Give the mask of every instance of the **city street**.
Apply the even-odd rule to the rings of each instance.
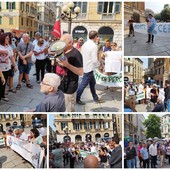
[[[135,32],[135,36],[133,37],[127,37],[127,35],[124,39],[124,55],[127,56],[169,56],[170,54],[170,45],[169,38],[163,37],[162,37],[155,36],[154,43],[146,43],[147,39],[147,34],[143,34]]]
[[[31,164],[28,162],[22,159],[22,157],[11,149],[7,149],[3,146],[0,146],[0,154],[1,152],[0,159],[0,168],[33,168]]]
[[[17,93],[13,93],[9,92],[6,96],[11,100],[8,102],[1,101],[0,104],[0,108],[1,112],[21,112],[29,110],[34,108],[42,101],[45,96],[44,94],[40,93],[40,86],[36,81],[36,77],[32,75],[35,73],[35,66],[33,66],[30,75],[30,81],[32,85],[33,83],[33,89],[30,89],[26,87],[25,83],[22,83],[22,87],[21,88]],[[96,85],[96,88],[97,94],[105,100],[105,103],[95,104],[92,99],[92,96],[89,87],[84,90],[81,100],[87,103],[85,104],[87,105],[76,105],[76,112],[90,112],[88,111],[95,112],[121,112],[122,110],[122,88],[114,88],[114,92],[110,92],[110,90],[104,90],[105,86]],[[16,87],[18,79],[18,71],[15,75],[14,80],[14,87]]]

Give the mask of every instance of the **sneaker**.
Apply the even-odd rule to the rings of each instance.
[[[9,102],[9,98],[8,98],[4,97],[6,98],[0,98],[4,101]]]
[[[76,101],[76,103],[80,105],[85,105],[87,103],[80,101],[82,100]]]
[[[104,103],[105,101],[103,99],[99,98],[98,99],[93,101],[96,103]]]

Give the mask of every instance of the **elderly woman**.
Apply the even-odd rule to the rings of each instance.
[[[17,70],[17,68],[13,55],[14,57],[13,51],[9,44],[9,38],[8,34],[5,33],[5,34],[0,35],[0,67],[2,71],[4,77],[7,83],[7,81],[10,73],[11,65],[11,61],[12,63],[13,68],[14,66],[14,70]],[[5,97],[5,90],[6,84],[5,82],[2,86],[1,84],[0,93],[1,99],[7,102],[9,101],[9,99]]]
[[[30,130],[30,135],[31,141],[33,144],[37,144],[40,145],[43,141],[42,137],[39,135],[39,131],[35,128]]]
[[[37,83],[40,83],[40,70],[41,72],[41,81],[43,80],[45,72],[46,56],[45,54],[47,53],[47,49],[45,45],[44,46],[44,41],[41,37],[38,41],[37,45],[34,48],[34,52],[33,50],[35,57],[36,55],[36,75]]]

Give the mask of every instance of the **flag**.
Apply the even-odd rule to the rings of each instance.
[[[61,36],[60,22],[60,21],[61,20],[57,19],[54,25],[52,33],[55,37],[60,38]]]

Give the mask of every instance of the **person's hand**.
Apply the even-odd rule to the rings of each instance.
[[[18,72],[18,67],[16,65],[14,68],[15,73],[17,70]]]
[[[27,62],[24,58],[23,63],[25,66],[27,63]]]
[[[56,60],[60,66],[68,68],[69,64],[67,59],[63,60],[61,60],[57,58]]]
[[[5,78],[2,76],[1,79],[2,84],[4,85],[6,82]]]

